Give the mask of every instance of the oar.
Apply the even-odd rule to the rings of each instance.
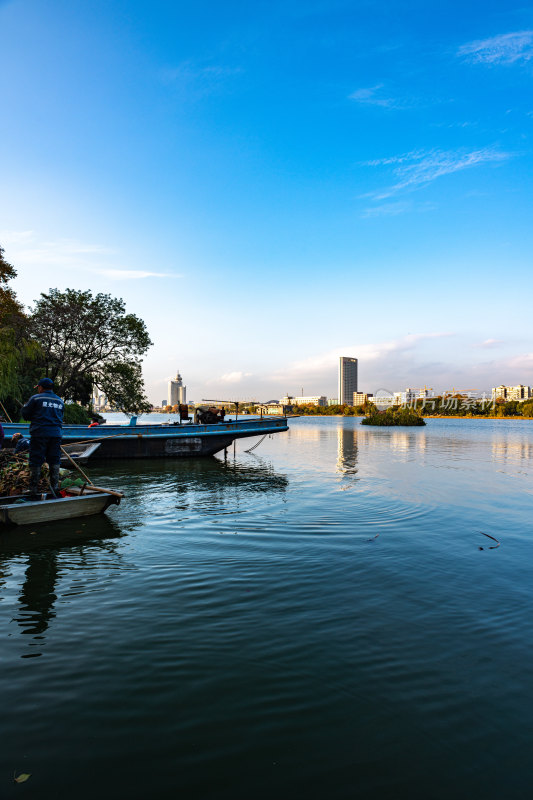
[[[120,497],[125,497],[122,493],[100,487],[96,487],[91,480],[81,468],[71,457],[65,449],[65,448],[61,446],[61,450],[68,459],[73,465],[81,474],[91,488],[100,492]]]

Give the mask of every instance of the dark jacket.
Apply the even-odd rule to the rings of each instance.
[[[15,454],[28,451],[29,449],[30,444],[29,440],[23,437],[19,438],[15,447]]]
[[[30,420],[30,435],[38,437],[61,437],[63,420],[64,402],[53,391],[47,391],[33,395],[21,410],[22,419]]]

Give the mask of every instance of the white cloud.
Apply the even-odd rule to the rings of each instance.
[[[190,61],[186,61],[173,68],[167,68],[160,70],[159,75],[163,83],[174,86],[183,91],[193,96],[200,96],[208,95],[222,88],[229,80],[242,72],[241,67],[232,67],[221,65],[209,65],[203,66]]]
[[[349,95],[349,99],[353,100],[359,103],[371,105],[375,105],[388,108],[398,108],[400,107],[397,101],[393,98],[385,96],[379,91],[383,88],[383,84],[377,84],[376,86],[367,88],[360,88]]]
[[[477,348],[489,349],[497,347],[504,343],[503,340],[495,339],[487,339],[482,342],[472,345]]]
[[[522,380],[528,380],[530,384],[533,382],[533,352],[529,353],[521,354],[501,363],[508,369],[514,371],[515,374],[523,374],[525,372],[529,373],[529,377]]]
[[[395,360],[412,351],[419,345],[428,340],[437,339],[453,336],[451,332],[437,332],[425,334],[410,334],[401,338],[384,342],[367,344],[350,344],[325,353],[310,357],[301,361],[294,362],[279,372],[271,376],[271,380],[284,383],[298,382],[303,379],[316,381],[323,379],[331,373],[337,370],[339,357],[349,355],[359,358],[360,365],[365,365],[365,369],[380,365],[379,371],[386,372],[386,363],[393,355]]]
[[[9,249],[9,256],[16,264],[31,265],[47,265],[52,264],[61,265],[78,264],[84,261],[86,256],[106,256],[114,254],[114,250],[97,244],[87,243],[75,239],[63,238],[52,240],[40,240],[37,234],[33,231],[0,231],[0,241],[6,250]]]
[[[435,210],[436,206],[432,203],[414,204],[412,202],[398,201],[399,202],[384,203],[364,209],[361,215],[362,218],[374,218],[384,216],[397,216],[401,214],[412,212],[422,212]]]
[[[219,382],[228,383],[237,383],[241,382],[244,378],[249,377],[253,374],[251,373],[239,371],[232,371],[234,372],[225,373],[217,380],[210,381],[210,383],[215,383]]]
[[[458,55],[464,57],[473,62],[493,64],[510,64],[520,61],[529,61],[533,56],[533,31],[527,30],[498,35],[494,37],[482,40],[477,40],[463,45],[458,51]]]
[[[94,243],[89,243],[70,238],[60,238],[53,240],[41,240],[35,231],[0,231],[0,243],[6,249],[5,258],[18,269],[43,269],[47,267],[59,267],[103,276],[112,280],[127,280],[154,277],[184,277],[177,274],[125,268],[116,265],[117,251],[109,247]]]
[[[445,151],[435,150],[426,152],[416,151],[397,156],[365,162],[365,166],[385,166],[394,165],[393,173],[396,177],[396,182],[384,190],[366,195],[372,197],[376,200],[383,200],[403,191],[411,190],[428,184],[443,176],[484,164],[501,162],[511,158],[512,154],[500,151],[493,147],[487,147],[481,149],[467,152],[463,150],[459,151]]]
[[[100,274],[112,280],[119,280],[142,279],[152,277],[165,278],[172,277],[170,278],[184,277],[180,275],[154,272],[139,270],[111,269],[99,269],[94,271],[95,273]]]

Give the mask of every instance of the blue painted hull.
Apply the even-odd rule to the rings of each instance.
[[[62,443],[101,441],[100,446],[94,455],[94,459],[106,458],[182,458],[212,455],[230,446],[235,439],[282,432],[288,430],[287,418],[262,419],[232,421],[210,425],[193,424],[173,425],[104,425],[92,428],[78,425],[64,425]],[[29,425],[22,423],[3,423],[6,444],[13,433],[18,432],[28,436]]]

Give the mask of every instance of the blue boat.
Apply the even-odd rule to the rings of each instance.
[[[128,425],[103,425],[89,428],[81,425],[63,425],[62,445],[68,445],[81,442],[99,442],[100,446],[91,459],[126,458],[182,458],[212,455],[227,448],[237,439],[249,437],[256,437],[288,431],[288,423],[286,417],[266,418],[256,419],[240,419],[236,421],[226,421],[213,424],[175,423],[144,425],[138,425],[134,417]],[[29,423],[3,423],[5,437],[4,446],[8,446],[10,437],[17,431],[29,438]]]

